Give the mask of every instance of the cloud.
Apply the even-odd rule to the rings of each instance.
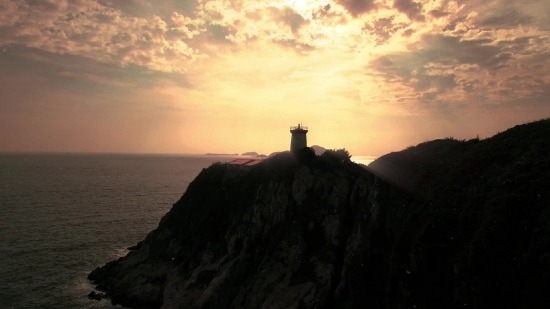
[[[411,0],[332,0],[314,1],[168,0],[161,3],[147,0],[96,0],[0,1],[0,44],[1,48],[23,47],[63,57],[76,57],[131,72],[153,71],[182,76],[209,70],[222,58],[232,59],[241,66],[255,56],[256,51],[277,50],[254,65],[261,67],[278,61],[282,50],[289,59],[284,60],[294,65],[317,57],[317,69],[326,72],[338,68],[341,63],[353,63],[354,68],[367,67],[365,79],[344,77],[338,82],[360,94],[353,97],[354,102],[375,98],[391,105],[394,95],[368,94],[357,89],[370,87],[372,79],[377,79],[379,88],[394,92],[400,101],[420,102],[453,101],[490,98],[501,103],[504,97],[538,95],[535,89],[548,83],[548,59],[540,57],[548,52],[550,19],[546,13],[550,7],[547,1],[526,0],[522,2],[487,0],[458,1],[452,0],[415,1]],[[65,68],[63,75],[97,82],[106,72],[76,73]],[[315,71],[307,80],[312,80],[319,72]],[[327,74],[326,79],[332,81],[337,78]]]
[[[8,46],[0,53],[0,65],[3,74],[0,74],[0,92],[3,98],[0,103],[0,135],[4,135],[0,145],[2,149],[56,151],[145,151],[141,146],[150,135],[161,141],[170,132],[169,128],[176,131],[190,113],[183,107],[189,108],[190,103],[184,104],[186,96],[173,96],[165,90],[176,87],[183,93],[191,93],[192,89],[185,76],[177,73],[166,73],[153,71],[137,66],[120,67],[102,63],[86,57],[54,54],[36,49],[16,46]],[[156,149],[159,151],[172,144],[156,143]],[[173,143],[180,143],[175,137]],[[155,147],[150,147],[148,151],[153,151]]]
[[[435,63],[450,68],[458,68],[462,65],[471,65],[478,68],[494,72],[505,65],[510,58],[510,53],[502,51],[502,48],[492,45],[492,41],[486,39],[468,40],[462,39],[459,37],[439,34],[437,35],[424,35],[418,42],[411,46],[412,51],[395,53],[379,57],[375,62],[375,67],[381,66],[385,68],[392,67],[396,69],[400,76],[404,76],[412,71],[416,68],[422,67],[431,63]]]
[[[427,63],[423,63],[418,55],[412,54],[396,54],[394,55],[381,57],[374,60],[370,63],[370,67],[383,77],[386,83],[399,84],[412,88],[413,92],[409,94],[411,98],[415,98],[424,101],[430,101],[436,99],[438,94],[442,94],[456,87],[457,83],[455,74],[448,72],[433,72],[427,65]]]
[[[314,9],[312,13],[312,19],[316,20],[319,19],[321,20],[328,17],[333,17],[335,14],[332,9],[331,11],[332,6],[330,4],[326,4],[326,5],[321,6]]]
[[[271,14],[275,21],[280,22],[289,27],[293,33],[297,33],[303,25],[307,24],[307,21],[298,13],[291,8],[287,6],[281,9],[273,7],[270,10]]]
[[[163,0],[162,3],[157,1],[143,0],[99,0],[100,6],[109,7],[121,11],[124,15],[143,18],[153,15],[161,16],[163,18],[168,18],[174,12],[187,15],[193,15],[199,1],[195,0]]]
[[[234,30],[229,27],[217,24],[208,24],[206,27],[206,33],[209,40],[212,41],[219,43],[232,43],[231,41],[227,39],[230,35],[234,34]]]
[[[449,103],[470,100],[475,100],[479,102],[485,99],[495,102],[505,102],[515,97],[529,97],[541,95],[540,91],[550,83],[550,76],[545,70],[550,66],[549,61],[543,62],[539,50],[535,53],[531,50],[541,44],[528,37],[516,38],[512,40],[466,39],[460,37],[440,34],[422,36],[416,44],[411,45],[409,51],[392,53],[380,56],[370,62],[369,69],[382,78],[386,84],[400,85],[408,89],[409,97],[424,102],[445,102]],[[549,46],[547,41],[543,46]]]
[[[458,65],[467,64],[476,65],[483,69],[493,72],[504,66],[510,58],[510,54],[491,44],[493,42],[488,39],[473,39],[469,40],[454,36],[438,35],[425,35],[418,44],[424,46],[424,49],[418,53],[419,57],[423,58],[424,61],[429,61],[452,65]]]
[[[15,25],[15,23],[19,21],[22,8],[23,9],[27,7],[18,2],[14,1],[0,1],[0,29],[4,27],[11,27]]]
[[[201,24],[195,20],[181,14],[177,12],[172,12],[170,18],[171,22],[171,26],[169,30],[166,34],[168,40],[175,39],[191,39],[201,33]]]
[[[417,21],[422,21],[424,20],[424,16],[422,14],[422,5],[418,3],[411,0],[395,0],[392,6],[400,12],[405,14],[409,19]]]
[[[463,2],[458,9],[459,13],[454,15],[452,23],[449,28],[453,28],[461,24],[467,24],[467,28],[472,28],[489,31],[489,30],[512,29],[520,27],[535,27],[541,30],[550,30],[550,17],[547,13],[550,9],[550,2],[546,1],[532,0],[519,1],[479,0]]]
[[[429,15],[432,17],[437,18],[441,18],[449,15],[451,13],[439,10],[435,9],[437,10],[433,10],[429,11]]]
[[[375,1],[373,0],[335,0],[335,2],[343,7],[354,17],[356,17],[363,14],[373,10],[376,8]]]
[[[174,72],[168,73],[150,70],[141,66],[134,65],[123,67],[102,63],[86,57],[69,55],[60,55],[36,49],[16,46],[4,48],[0,58],[0,65],[7,76],[23,76],[30,73],[35,78],[42,80],[51,88],[72,90],[76,89],[86,96],[101,96],[105,94],[115,95],[115,93],[134,92],[138,90],[170,85],[176,81],[181,88],[193,88],[186,75]]]
[[[277,39],[279,40],[274,40],[275,43],[283,47],[292,49],[293,50],[300,54],[305,54],[315,49],[315,47],[298,41],[294,39]]]
[[[120,10],[104,6],[95,1],[54,1],[26,2],[22,1],[17,3],[18,17],[16,21],[0,21],[0,45],[8,45],[12,44],[41,49],[52,53],[78,55],[89,57],[105,63],[113,63],[121,66],[138,65],[161,71],[183,71],[187,63],[195,58],[196,52],[188,46],[185,41],[193,34],[191,30],[173,33],[174,29],[182,29],[182,25],[170,20],[164,20],[158,16],[138,17],[124,15]]]
[[[533,21],[533,17],[525,15],[513,8],[507,8],[500,10],[498,10],[487,16],[479,18],[479,26],[483,27],[494,28],[513,28],[522,25],[528,25]]]
[[[397,31],[405,28],[407,26],[403,23],[396,23],[394,15],[391,17],[381,18],[377,19],[372,22],[367,22],[363,28],[363,30],[367,31],[372,34],[377,45],[383,44],[389,40]]]

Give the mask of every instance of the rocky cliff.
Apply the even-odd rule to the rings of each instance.
[[[450,139],[426,143],[380,158],[366,170],[350,161],[345,151],[329,151],[320,156],[307,149],[295,157],[287,153],[276,155],[253,167],[216,164],[202,171],[158,226],[126,256],[95,270],[88,276],[113,302],[136,308],[479,308],[509,307],[518,308],[550,308],[548,289],[550,285],[550,120],[545,120],[515,128],[486,140],[458,141]]]

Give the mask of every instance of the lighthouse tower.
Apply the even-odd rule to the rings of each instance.
[[[306,147],[307,147],[307,139],[306,135],[308,131],[308,128],[303,126],[299,123],[298,125],[294,127],[290,127],[290,131],[292,135],[291,140],[291,144],[290,149],[292,153],[295,153],[300,150]]]

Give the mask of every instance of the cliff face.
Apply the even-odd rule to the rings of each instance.
[[[279,154],[254,167],[246,168],[224,164],[216,164],[202,171],[190,185],[187,191],[153,231],[126,256],[93,271],[89,276],[114,302],[138,308],[394,308],[505,307],[546,308],[550,303],[546,292],[550,282],[550,133],[549,120],[516,128],[485,141],[446,141],[420,145],[402,152],[383,157],[371,165],[370,172],[351,162],[343,152],[328,152],[318,157],[305,150],[296,160],[288,153]]]
[[[300,160],[296,160],[288,153],[280,154],[248,169],[226,164],[217,164],[203,170],[191,184],[182,198],[162,220],[157,228],[127,256],[96,270],[90,275],[112,299],[122,304],[139,307],[226,308],[296,308],[300,307],[315,308],[322,307],[339,302],[345,289],[343,275],[347,252],[359,243],[357,232],[359,219],[370,221],[379,207],[376,179],[362,168],[352,163],[345,157],[329,156],[317,157],[306,152]]]

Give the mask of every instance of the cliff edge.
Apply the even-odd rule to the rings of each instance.
[[[242,167],[226,164],[215,164],[200,173],[181,198],[153,231],[126,256],[94,270],[88,277],[115,303],[136,308],[494,308],[549,308],[550,300],[547,291],[550,279],[550,120],[544,120],[514,128],[486,140],[458,141],[450,139],[425,143],[398,153],[389,154],[372,163],[367,170],[351,162],[346,151],[328,151],[319,157],[307,148],[296,157],[288,153],[278,154],[253,167]]]

